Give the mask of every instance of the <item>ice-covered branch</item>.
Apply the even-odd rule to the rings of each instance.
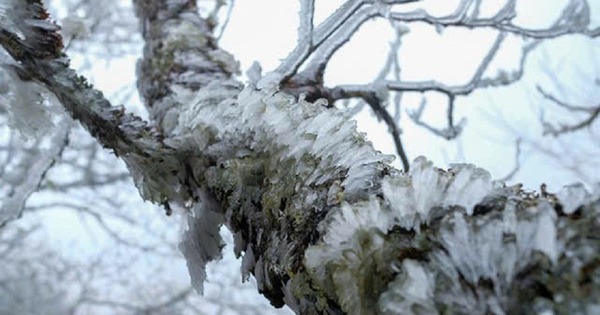
[[[307,78],[309,82],[322,82],[322,76],[328,62],[336,51],[349,41],[350,37],[368,20],[379,15],[384,11],[388,10],[393,5],[411,3],[419,0],[378,1],[358,0],[348,0],[313,30],[312,21],[309,25],[308,20],[312,20],[311,6],[303,2],[301,9],[300,25],[299,29],[300,33],[298,44],[293,51],[272,74],[267,80],[275,80],[279,83],[285,83],[296,74],[298,69],[310,59],[310,62],[299,76],[303,78]],[[289,85],[297,85],[298,82],[294,82]],[[310,32],[305,31],[310,29]]]
[[[385,314],[438,314],[442,313],[487,314],[527,313],[548,310],[567,313],[592,312],[598,305],[594,301],[600,293],[597,279],[590,275],[589,268],[597,271],[597,259],[593,253],[600,247],[596,240],[584,238],[589,234],[576,226],[597,229],[600,212],[600,193],[589,194],[582,186],[568,186],[555,195],[544,192],[538,195],[522,191],[519,186],[505,187],[500,183],[491,182],[488,173],[471,165],[455,165],[447,172],[432,167],[431,163],[421,158],[413,162],[410,174],[387,178],[383,182],[383,196],[360,203],[344,203],[330,217],[323,229],[322,241],[308,248],[305,263],[313,281],[323,288],[327,299],[339,301],[342,310],[350,314],[380,313]],[[579,236],[566,236],[578,229]],[[582,263],[576,266],[571,263],[574,258]]]
[[[516,25],[512,21],[517,15],[515,10],[516,0],[510,0],[493,16],[489,18],[467,15],[467,11],[472,4],[477,1],[463,0],[458,10],[446,17],[435,17],[420,9],[410,12],[395,12],[390,15],[392,19],[404,22],[423,22],[440,27],[455,26],[471,28],[492,28],[496,30],[536,39],[548,39],[570,34],[580,34],[591,37],[596,37],[600,36],[600,27],[590,28],[590,8],[587,0],[571,0],[565,7],[561,15],[551,27],[544,29],[530,29]]]
[[[314,5],[314,0],[302,0],[299,14],[298,43],[296,47],[276,70],[276,72],[282,75],[282,81],[286,80],[296,73],[301,64],[310,56],[313,48],[313,27]]]
[[[514,160],[515,160],[513,169],[506,175],[499,180],[504,181],[506,181],[504,182],[511,180],[517,173],[517,172],[521,170],[521,160],[522,148],[521,150],[522,144],[522,138],[517,138],[515,141],[515,155]]]
[[[481,1],[463,0],[451,14],[439,17],[431,15],[426,11],[421,9],[405,12],[396,12],[389,9],[394,5],[407,2],[401,1],[348,1],[327,20],[315,28],[313,41],[314,47],[309,63],[303,71],[290,79],[288,83],[283,85],[283,89],[290,92],[305,91],[314,99],[322,97],[332,101],[336,100],[328,90],[340,89],[348,93],[359,93],[368,94],[378,88],[371,85],[348,85],[327,89],[311,86],[322,85],[322,76],[328,62],[335,52],[345,45],[363,23],[373,18],[379,17],[406,24],[409,29],[412,22],[423,22],[431,24],[438,28],[449,27],[484,28],[498,31],[498,37],[482,60],[470,81],[462,85],[452,85],[433,80],[418,82],[412,82],[398,79],[383,82],[389,91],[416,92],[436,91],[448,95],[448,113],[453,113],[455,97],[466,95],[478,89],[512,84],[522,78],[526,59],[530,52],[544,39],[551,39],[570,34],[581,34],[592,38],[600,35],[600,28],[590,28],[590,7],[586,0],[572,0],[565,6],[561,15],[551,26],[543,29],[528,29],[512,23],[516,14],[516,0],[507,1],[492,17],[479,17]],[[521,56],[520,67],[512,73],[501,71],[495,76],[485,77],[484,74],[499,51],[502,43],[507,34],[514,34],[525,38],[529,41],[524,45]],[[419,121],[433,130],[438,130],[437,134],[450,139],[459,135],[460,131],[453,123],[454,118],[449,114],[447,127],[443,131]],[[377,85],[382,85],[378,80]]]
[[[447,127],[442,129],[433,126],[423,121],[421,117],[427,105],[427,102],[425,98],[423,98],[419,107],[415,110],[407,111],[409,118],[417,125],[426,129],[435,135],[445,139],[450,140],[454,139],[459,136],[463,129],[466,123],[466,119],[464,118],[461,119],[458,124],[454,124],[454,104],[455,98],[453,95],[449,95],[449,99],[447,107]]]
[[[140,24],[141,32],[145,42],[144,55],[137,65],[138,89],[146,104],[152,118],[164,132],[169,133],[176,123],[178,110],[181,102],[182,95],[191,93],[211,83],[228,80],[233,75],[238,73],[238,63],[229,53],[218,48],[216,40],[212,34],[213,25],[199,15],[196,0],[176,1],[160,1],[134,0],[134,5]]]

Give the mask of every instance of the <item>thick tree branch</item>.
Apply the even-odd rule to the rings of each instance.
[[[137,15],[140,21],[142,35],[145,41],[144,56],[138,63],[138,89],[146,104],[152,117],[165,132],[169,133],[176,123],[177,111],[181,105],[177,93],[194,92],[211,83],[228,80],[233,75],[239,73],[238,64],[231,55],[217,47],[217,43],[212,33],[213,25],[199,15],[195,0],[177,1],[166,1],[134,0],[134,4]]]

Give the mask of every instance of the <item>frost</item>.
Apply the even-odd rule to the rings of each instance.
[[[250,277],[251,270],[254,268],[256,263],[254,254],[252,249],[251,246],[248,246],[243,257],[242,262],[241,270],[242,274],[242,280],[244,281],[248,281]]]
[[[538,252],[544,255],[555,265],[564,245],[558,243],[556,216],[553,208],[545,202],[517,214],[514,202],[509,201],[502,212],[503,216],[473,217],[457,212],[443,221],[440,233],[440,242],[444,250],[435,252],[432,256],[431,264],[439,267],[445,280],[438,279],[438,283],[445,283],[446,288],[440,292],[440,298],[445,304],[452,305],[468,313],[486,313],[485,310],[493,310],[492,314],[505,314],[502,306],[514,283],[519,272],[523,271],[535,261]],[[492,291],[481,290],[467,291],[459,284],[462,280],[475,286],[485,281],[493,284]]]
[[[184,233],[179,248],[185,257],[193,286],[199,293],[203,293],[203,284],[206,278],[206,264],[213,260],[222,258],[221,250],[226,245],[220,235],[219,230],[224,221],[224,218],[216,201],[212,199],[208,192],[203,189],[199,189],[198,194],[201,199],[194,205],[188,218],[188,228]]]
[[[492,185],[489,173],[472,165],[463,164],[453,165],[449,173],[435,168],[431,162],[420,156],[413,162],[410,173],[393,178],[386,178],[383,182],[384,197],[389,204],[400,226],[407,229],[418,229],[421,223],[427,224],[431,219],[431,210],[436,207],[449,206],[462,206],[468,214],[472,214],[474,206],[490,193]]]
[[[256,86],[259,90],[272,91],[276,91],[278,88],[280,83],[283,78],[283,76],[278,72],[269,72],[264,76],[257,82]]]
[[[305,264],[309,272],[313,274],[315,279],[323,281],[331,277],[333,283],[321,283],[326,289],[331,287],[331,291],[336,293],[344,310],[351,314],[363,314],[368,313],[372,306],[365,304],[359,297],[363,295],[362,281],[356,279],[364,279],[364,281],[373,276],[371,268],[368,257],[380,255],[380,251],[384,242],[383,232],[387,230],[391,221],[384,210],[380,206],[376,198],[372,197],[369,201],[351,206],[345,203],[341,205],[340,211],[336,212],[330,218],[325,220],[323,227],[327,227],[327,231],[322,245],[310,246],[305,252]],[[331,264],[338,266],[334,270],[327,268]]]
[[[452,263],[469,282],[476,283],[480,278],[489,279],[501,278],[496,282],[501,284],[513,278],[515,271],[525,266],[526,262],[519,258],[530,256],[534,250],[542,252],[552,261],[556,261],[557,249],[556,219],[552,208],[546,203],[530,210],[534,212],[531,218],[517,221],[513,203],[508,203],[504,211],[504,215],[501,220],[482,221],[476,229],[468,224],[463,214],[455,213],[452,219],[451,229],[441,229],[441,240],[448,253],[438,257],[438,261],[442,264]]]
[[[239,74],[239,68],[240,66],[238,61],[229,53],[220,49],[216,49],[218,50],[213,50],[209,51],[209,56],[211,60],[215,62],[219,65],[226,71],[232,74]]]
[[[402,273],[397,276],[389,285],[389,290],[380,295],[379,308],[382,314],[417,314],[421,315],[434,314],[438,314],[437,310],[433,301],[433,293],[435,285],[433,277],[418,261],[407,259],[402,262]]]
[[[454,173],[453,179],[450,183],[450,185],[445,193],[444,204],[446,206],[452,206],[456,205],[461,206],[466,210],[467,214],[472,215],[474,206],[484,198],[490,192],[492,187],[490,174],[486,171],[471,164],[455,164],[451,166],[451,173]]]
[[[359,229],[367,230],[375,228],[381,231],[386,232],[390,225],[389,216],[379,206],[379,204],[375,198],[371,198],[369,202],[364,204],[362,207],[358,206],[353,207],[346,203],[342,204],[340,211],[336,213],[332,217],[328,223],[328,231],[323,240],[329,245],[336,250],[340,250],[344,243],[348,242]]]
[[[180,115],[179,124],[176,134],[184,135],[193,134],[192,142],[203,145],[196,148],[203,151],[210,149],[215,156],[240,157],[250,154],[248,150],[268,152],[270,157],[269,168],[270,172],[278,172],[279,164],[284,161],[293,160],[293,168],[285,172],[299,177],[299,181],[306,187],[310,185],[323,185],[341,176],[342,172],[346,174],[342,183],[344,198],[360,196],[366,197],[373,186],[371,176],[392,158],[377,153],[363,136],[357,133],[354,122],[350,122],[334,109],[328,109],[319,105],[296,99],[290,95],[272,91],[257,91],[249,87],[241,91],[214,88],[210,86],[198,93],[191,106]],[[239,93],[236,103],[226,97]],[[211,144],[215,139],[220,141]]]
[[[577,183],[579,184],[575,184],[564,186],[557,194],[558,199],[562,206],[562,211],[567,214],[571,214],[581,206],[591,201],[593,197],[585,188],[582,183]],[[600,197],[600,195],[594,197],[596,198]]]
[[[257,82],[259,81],[262,76],[262,68],[258,62],[256,61],[255,60],[246,72],[246,77],[247,77],[249,82],[248,82],[250,86],[252,86],[256,87]]]
[[[0,28],[4,28],[13,33],[20,33],[18,29],[18,25],[13,20],[20,20],[26,11],[22,4],[25,2],[18,0],[6,0],[1,2],[0,3]]]
[[[537,250],[545,254],[555,264],[558,255],[557,242],[556,215],[553,208],[545,201],[536,208],[540,213],[535,227],[533,227],[535,231],[534,242],[532,245],[532,249]]]

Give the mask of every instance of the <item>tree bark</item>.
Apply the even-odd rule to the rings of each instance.
[[[492,182],[488,173],[471,165],[457,165],[447,171],[437,169],[424,159],[417,159],[408,175],[389,167],[391,158],[374,150],[371,144],[339,110],[303,100],[302,96],[279,92],[277,85],[244,86],[231,78],[237,71],[236,60],[217,46],[208,23],[198,15],[194,1],[134,1],[146,44],[138,72],[138,86],[154,121],[151,126],[113,106],[96,90],[69,69],[67,59],[60,51],[60,36],[37,0],[14,4],[14,9],[37,23],[14,20],[24,38],[1,24],[0,43],[16,62],[13,66],[24,80],[34,80],[56,95],[70,115],[79,120],[98,140],[126,161],[143,198],[185,211],[189,224],[180,246],[188,265],[194,286],[201,291],[207,261],[220,258],[223,243],[218,232],[223,223],[234,233],[236,255],[243,255],[242,276],[255,276],[259,290],[277,307],[286,305],[299,314],[422,314],[591,313],[599,311],[600,285],[599,192],[591,194],[577,186],[567,187],[556,196],[545,192],[538,194]]]

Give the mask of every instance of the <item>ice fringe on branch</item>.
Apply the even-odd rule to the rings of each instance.
[[[188,262],[194,284],[199,291],[206,276],[204,267],[208,261],[219,258],[223,242],[218,235],[219,224],[224,223],[234,232],[236,255],[244,254],[242,265],[244,277],[255,275],[260,290],[276,305],[286,304],[299,313],[326,312],[338,309],[349,314],[434,314],[438,313],[505,314],[518,310],[536,313],[552,310],[584,313],[596,310],[600,306],[592,299],[600,293],[597,285],[588,288],[575,278],[583,267],[594,263],[594,252],[600,251],[600,245],[586,234],[598,228],[599,192],[589,193],[581,186],[568,186],[556,196],[542,196],[492,181],[488,172],[469,164],[454,165],[447,171],[436,168],[424,158],[417,158],[409,175],[389,169],[390,158],[375,151],[350,121],[337,111],[278,92],[267,83],[261,91],[232,84],[226,88],[211,87],[201,90],[188,108],[181,113],[175,132],[179,140],[215,163],[211,167],[201,163],[193,173],[198,183],[205,183],[223,208],[199,206],[194,208],[181,248]],[[576,225],[565,221],[580,220]]]
[[[262,216],[282,215],[268,211],[287,212],[298,216],[297,221],[301,222],[306,213],[317,216],[325,215],[328,209],[340,203],[341,199],[354,200],[362,199],[378,189],[376,174],[385,170],[391,157],[377,153],[363,135],[357,132],[355,124],[339,112],[327,108],[319,101],[312,103],[278,92],[272,87],[258,90],[248,87],[240,91],[238,85],[232,84],[226,89],[221,81],[218,87],[210,85],[199,92],[189,107],[179,115],[179,123],[175,131],[177,140],[202,153],[203,158],[216,161],[216,167],[194,169],[194,176],[203,182],[220,197],[225,197],[229,209],[195,208],[189,222],[190,230],[186,232],[181,248],[188,260],[193,282],[198,290],[202,291],[202,283],[205,277],[204,267],[207,261],[220,257],[221,240],[218,236],[218,225],[212,226],[200,219],[209,211],[224,211],[228,217],[228,225],[249,224],[253,222],[232,222],[232,217],[249,216],[243,220],[263,220]],[[263,263],[260,256],[254,257],[250,246],[239,232],[236,236],[236,253],[246,252],[244,258],[245,278],[251,271],[257,278],[267,272],[256,269]],[[206,234],[191,232],[197,224],[203,225]],[[258,234],[274,233],[269,238],[281,237],[274,232],[260,230]],[[252,205],[261,203],[262,209],[252,209]],[[320,203],[326,205],[318,210]],[[235,234],[236,227],[230,227]]]
[[[352,204],[344,203],[323,228],[325,235],[322,243],[307,249],[306,266],[323,287],[340,301],[343,310],[351,314],[379,313],[384,314],[509,314],[520,303],[532,297],[529,310],[538,313],[571,310],[581,314],[597,313],[600,309],[598,301],[592,302],[599,290],[597,283],[591,287],[594,292],[586,297],[567,295],[580,292],[559,287],[557,283],[573,281],[569,277],[579,274],[569,269],[597,261],[592,254],[600,249],[597,239],[582,248],[573,242],[583,236],[576,234],[572,226],[564,223],[571,218],[557,215],[556,209],[564,209],[564,213],[569,214],[585,205],[592,205],[587,209],[588,223],[598,229],[600,193],[589,194],[581,185],[567,186],[558,195],[567,205],[524,193],[518,189],[504,187],[503,183],[491,182],[489,173],[470,165],[455,165],[447,172],[433,167],[432,163],[421,157],[415,161],[410,174],[385,178],[383,184],[384,202],[373,197],[369,201]],[[538,290],[534,285],[547,286],[551,293],[558,292],[548,299],[528,292]],[[387,280],[393,273],[395,278],[384,287],[374,282]],[[526,274],[537,264],[542,275]],[[519,284],[519,277],[531,277],[531,283]],[[548,284],[543,281],[557,277]],[[543,272],[555,273],[552,277]],[[538,281],[537,276],[547,277]]]

